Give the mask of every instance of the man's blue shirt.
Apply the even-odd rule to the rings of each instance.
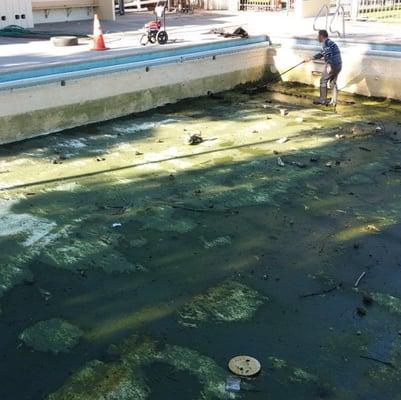
[[[320,52],[314,56],[314,59],[319,59],[324,58],[324,61],[334,67],[338,66],[342,64],[342,60],[341,55],[339,48],[335,42],[328,38],[324,41],[322,48],[321,52]]]

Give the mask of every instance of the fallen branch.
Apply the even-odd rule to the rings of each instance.
[[[172,204],[165,204],[175,209],[180,209],[193,212],[197,212],[201,213],[203,212],[222,213],[226,213],[239,214],[239,210],[226,210],[210,208],[194,208],[182,205]]]
[[[340,283],[335,286],[325,290],[317,292],[309,293],[310,294],[299,295],[300,298],[304,298],[316,296],[320,296],[326,294],[327,294],[342,287],[342,283]]]
[[[365,359],[372,361],[374,361],[382,364],[389,367],[396,369],[396,367],[393,363],[386,361],[373,357],[368,356],[360,355],[360,358]]]
[[[356,280],[354,284],[355,289],[357,286],[358,288],[358,286],[360,282],[364,277],[366,275],[366,271],[364,271]]]

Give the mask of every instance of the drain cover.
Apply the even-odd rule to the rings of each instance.
[[[242,376],[253,376],[259,373],[261,369],[261,365],[259,361],[253,357],[241,355],[242,356],[237,356],[233,358],[229,361],[228,367],[231,372],[237,375]]]

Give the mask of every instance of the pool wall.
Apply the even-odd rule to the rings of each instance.
[[[147,110],[183,99],[205,95],[209,92],[217,92],[230,89],[240,84],[268,78],[270,71],[268,67],[273,61],[275,50],[270,47],[266,36],[239,42],[235,40],[224,42],[224,46],[194,48],[193,52],[185,48],[159,58],[151,57],[120,63],[116,59],[116,65],[102,65],[98,68],[87,68],[80,70],[75,64],[70,72],[64,68],[61,72],[57,70],[49,71],[44,76],[39,70],[32,70],[32,78],[24,71],[19,71],[20,79],[16,79],[14,75],[4,76],[0,81],[0,143],[12,142],[118,117]]]
[[[343,68],[339,78],[338,85],[340,90],[350,93],[368,96],[389,98],[401,100],[401,46],[384,44],[355,43],[347,41],[343,42],[339,41],[343,59]],[[306,58],[310,57],[319,51],[319,46],[313,41],[309,39],[295,39],[289,40],[276,38],[274,42],[280,43],[275,60],[275,67],[280,71],[284,71]],[[320,61],[308,63],[283,76],[284,80],[304,83],[318,87],[321,73],[323,68],[323,63]]]

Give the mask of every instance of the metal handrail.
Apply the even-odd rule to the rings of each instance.
[[[319,31],[319,28],[316,27],[317,20],[322,16],[322,12],[325,11],[325,15],[326,23],[325,22],[326,29],[326,31],[328,27],[329,9],[328,5],[323,5],[320,10],[314,19],[313,28],[315,31]]]
[[[329,28],[330,32],[331,33],[335,34],[336,33],[341,39],[341,37],[345,37],[345,9],[343,5],[341,4],[339,4],[330,22]],[[332,28],[333,24],[335,20],[340,14],[340,10],[342,10],[342,35],[341,32],[337,30],[335,32]]]

